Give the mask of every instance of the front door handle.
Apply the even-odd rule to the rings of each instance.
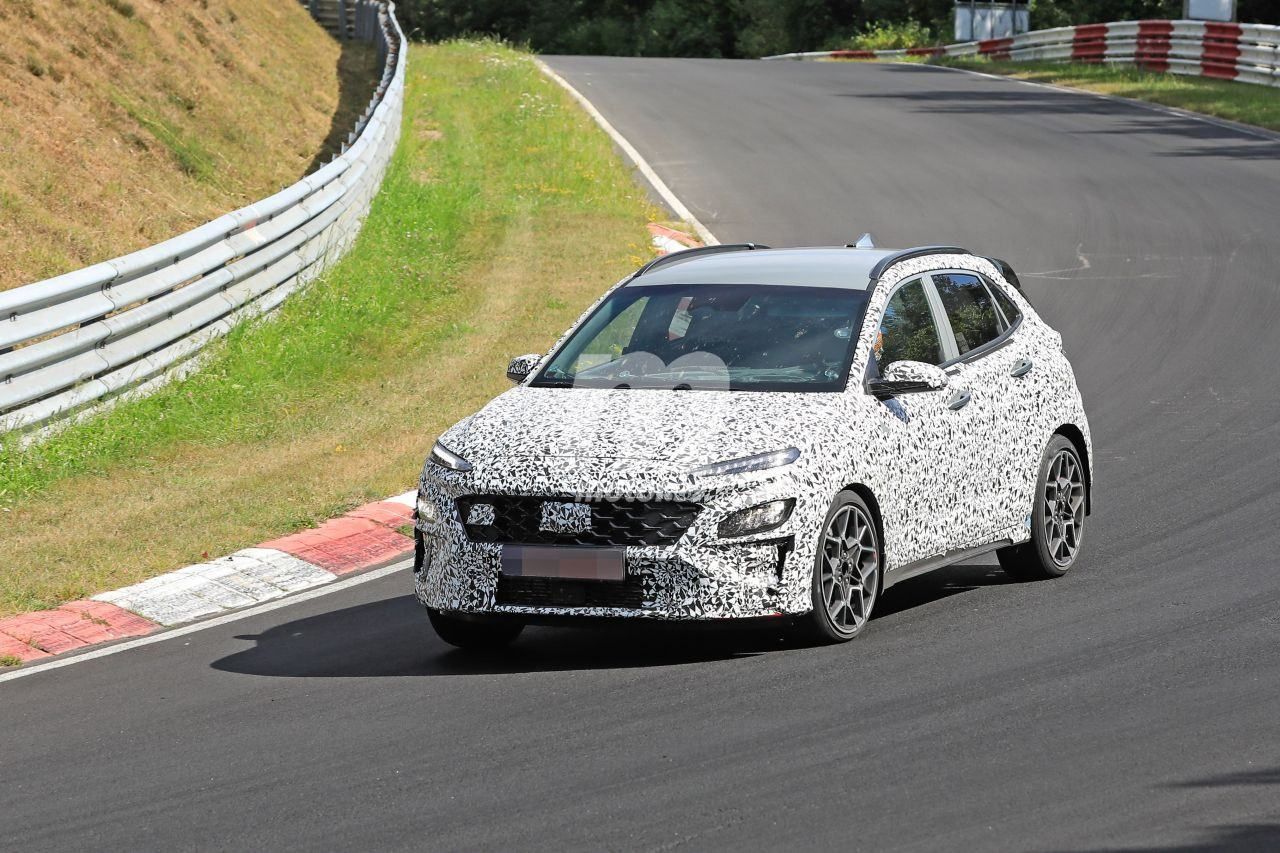
[[[967,389],[958,389],[952,393],[947,402],[948,408],[952,410],[958,410],[964,407],[971,401],[972,397],[971,391]]]
[[[1008,374],[1012,377],[1022,377],[1029,373],[1034,367],[1034,363],[1029,357],[1021,357],[1014,361]]]

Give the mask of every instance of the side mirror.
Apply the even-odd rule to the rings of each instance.
[[[514,383],[518,384],[524,381],[537,365],[542,356],[536,353],[518,356],[512,359],[506,371],[506,377]]]
[[[947,374],[939,367],[918,361],[899,361],[891,364],[884,370],[881,378],[869,382],[868,389],[877,399],[884,400],[903,394],[936,391],[946,388],[950,382]]]

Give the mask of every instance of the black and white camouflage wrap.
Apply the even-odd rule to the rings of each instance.
[[[1089,441],[1087,418],[1059,337],[989,261],[969,255],[936,254],[899,261],[883,274],[870,299],[845,392],[799,393],[514,387],[444,433],[440,442],[473,464],[470,472],[451,471],[429,462],[423,470],[419,491],[437,507],[437,523],[417,522],[426,544],[425,566],[416,579],[416,595],[425,606],[444,611],[693,619],[722,619],[806,613],[810,608],[812,576],[820,528],[836,493],[855,484],[872,493],[881,518],[886,584],[906,567],[953,551],[994,542],[1027,540],[1040,454],[1054,432],[1071,424]],[[455,499],[472,494],[538,495],[552,500],[649,499],[698,502],[703,508],[685,535],[671,547],[627,547],[625,572],[642,582],[642,608],[520,607],[495,603],[502,545],[469,541]],[[866,392],[863,379],[890,292],[896,284],[932,270],[973,270],[996,282],[1024,314],[1003,345],[977,359],[948,366],[948,388],[881,401]],[[727,514],[779,498],[795,498],[795,509],[784,526],[758,535],[721,540],[716,529]],[[700,466],[790,447],[801,450],[796,462],[776,469],[735,475],[700,476],[692,472]],[[1031,358],[1036,369],[1020,378],[1009,375],[1012,361]],[[953,411],[946,402],[959,389],[972,393],[970,404]]]

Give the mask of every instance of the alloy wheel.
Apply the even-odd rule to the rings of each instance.
[[[1080,544],[1084,520],[1085,486],[1081,466],[1076,456],[1064,448],[1058,452],[1051,462],[1045,484],[1044,500],[1042,510],[1048,551],[1050,556],[1059,567],[1070,565]]]
[[[859,630],[869,617],[876,597],[879,556],[874,525],[864,511],[857,505],[845,505],[831,519],[824,535],[820,583],[823,600],[831,622],[841,633],[852,634]]]

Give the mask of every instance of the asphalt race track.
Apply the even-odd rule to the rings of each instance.
[[[509,654],[475,658],[448,650],[431,634],[399,575],[190,635],[0,685],[0,850],[153,848],[601,848],[814,847],[852,849],[1212,849],[1280,846],[1280,333],[1280,141],[1112,101],[920,66],[566,58],[550,61],[599,108],[722,241],[842,243],[869,229],[883,246],[951,242],[1011,260],[1041,312],[1064,333],[1091,415],[1096,445],[1097,493],[1081,565],[1060,582],[1009,583],[989,559],[903,584],[888,593],[866,637],[840,648],[795,649],[762,635],[530,630]]]

